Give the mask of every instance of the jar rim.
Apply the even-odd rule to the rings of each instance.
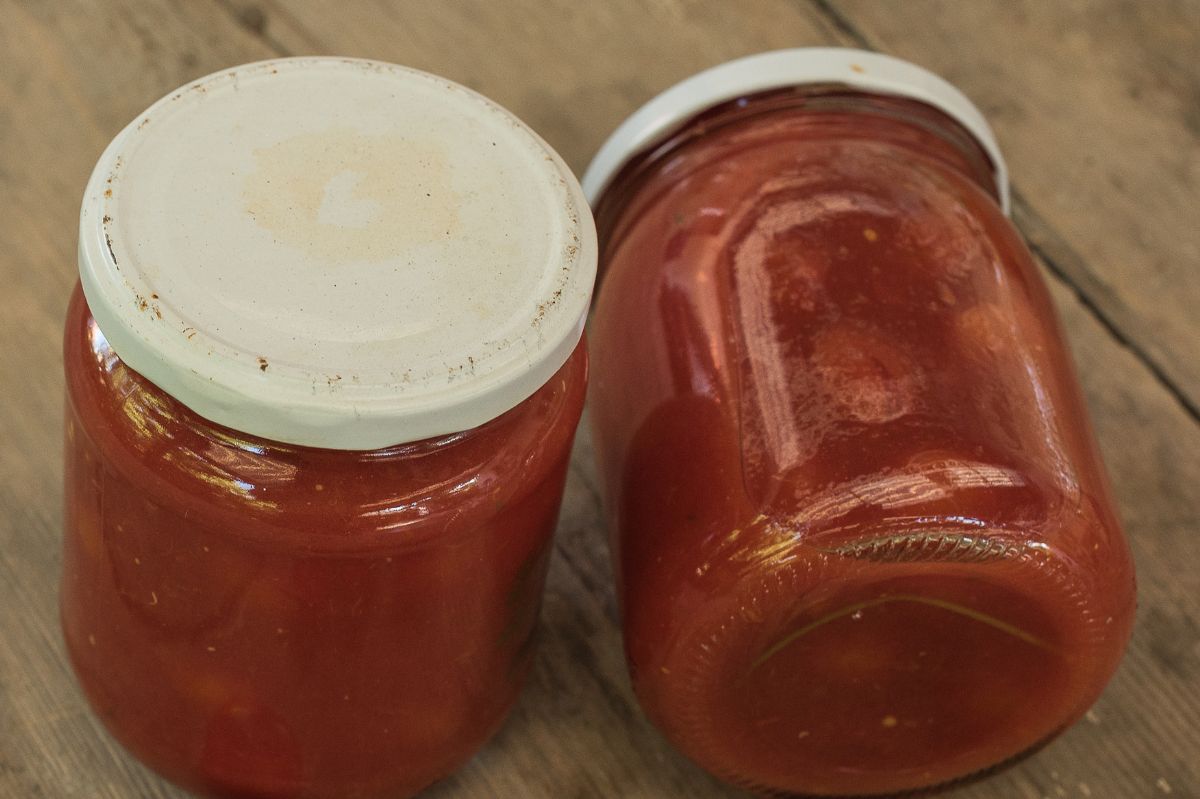
[[[913,99],[936,108],[954,119],[976,140],[991,162],[1001,208],[1007,216],[1010,212],[1010,191],[1007,167],[994,134],[979,109],[956,87],[928,70],[901,59],[861,49],[833,48],[795,48],[761,53],[726,62],[696,74],[663,91],[634,112],[607,139],[586,169],[582,182],[584,193],[593,206],[628,162],[697,115],[726,101],[768,90],[816,84],[842,85],[848,89]]]

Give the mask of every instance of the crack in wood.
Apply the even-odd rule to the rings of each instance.
[[[856,46],[873,51],[880,49],[873,45],[863,33],[828,0],[808,0],[825,22],[829,24],[839,32],[854,42]]]
[[[1014,221],[1031,251],[1045,266],[1047,270],[1061,281],[1073,294],[1079,302],[1119,345],[1127,349],[1165,391],[1174,399],[1193,422],[1200,424],[1200,406],[1167,373],[1160,363],[1133,338],[1122,330],[1119,324],[1096,300],[1091,293],[1080,285],[1064,262],[1068,259],[1081,263],[1085,260],[1062,238],[1046,220],[1037,213],[1020,193],[1013,190]],[[1046,231],[1053,240],[1049,246],[1034,233],[1034,229]]]

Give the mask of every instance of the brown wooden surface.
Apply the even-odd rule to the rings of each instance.
[[[1016,220],[1042,259],[1072,345],[1139,569],[1140,611],[1134,639],[1121,670],[1088,718],[1039,754],[997,775],[943,794],[956,799],[1071,797],[1200,797],[1200,272],[1200,0],[971,2],[841,0],[692,3],[683,0],[568,2],[277,2],[256,0],[0,2],[0,549],[0,798],[148,799],[183,796],[124,755],[90,715],[65,663],[56,612],[60,503],[60,322],[75,274],[76,217],[83,186],[101,149],[128,119],[178,84],[234,63],[287,54],[332,53],[380,58],[435,71],[493,96],[538,129],[578,172],[615,124],[651,95],[696,70],[738,55],[776,47],[838,43],[872,47],[930,66],[968,91],[994,123],[1013,172]],[[577,448],[543,614],[542,646],[531,681],[509,723],[483,753],[430,795],[437,797],[737,797],[671,751],[639,714],[625,675],[585,423]]]

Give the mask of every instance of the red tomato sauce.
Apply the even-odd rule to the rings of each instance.
[[[651,718],[686,755],[727,781],[762,790],[841,795],[895,792],[943,783],[1001,763],[1045,741],[1085,713],[1115,669],[1133,624],[1133,569],[1052,304],[1026,247],[997,205],[990,164],[969,135],[945,115],[915,101],[816,89],[772,92],[722,105],[700,116],[626,166],[597,203],[603,276],[593,315],[592,422],[611,523],[627,654],[637,695]]]
[[[77,288],[69,310],[65,341],[67,386],[66,511],[61,607],[68,650],[85,692],[111,732],[142,760],[173,780],[205,795],[247,797],[392,797],[413,794],[463,763],[498,728],[526,673],[575,426],[582,410],[587,367],[583,342],[557,374],[529,399],[482,427],[455,435],[363,453],[282,445],[241,434],[203,420],[123,364],[106,342]]]

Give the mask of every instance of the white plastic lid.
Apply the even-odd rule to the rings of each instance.
[[[228,427],[276,441],[335,449],[372,449],[470,429],[500,415],[530,396],[562,366],[580,339],[595,277],[596,245],[592,220],[578,183],[557,154],[517,118],[477,93],[433,75],[385,63],[335,58],[295,58],[245,65],[202,78],[155,103],[123,131],[104,152],[87,187],[81,214],[80,271],[85,295],[99,327],[124,362],[201,416]]]
[[[696,74],[656,96],[621,124],[603,145],[587,169],[582,182],[586,196],[593,204],[619,170],[632,158],[699,113],[721,103],[757,92],[799,85],[832,83],[867,92],[912,98],[939,109],[961,124],[977,141],[991,160],[1002,210],[1009,214],[1010,199],[1007,169],[992,130],[977,107],[955,87],[933,73],[900,59],[864,50],[845,48],[798,48],[758,54],[731,61]]]

